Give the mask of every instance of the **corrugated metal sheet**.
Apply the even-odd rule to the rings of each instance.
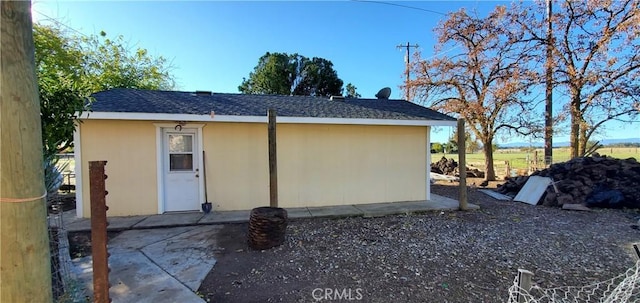
[[[527,181],[523,187],[518,193],[514,199],[514,201],[522,202],[533,205],[537,205],[549,184],[552,182],[550,178],[546,177],[535,176],[531,176]]]

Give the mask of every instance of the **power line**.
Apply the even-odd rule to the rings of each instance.
[[[432,10],[416,7],[401,4],[388,2],[381,1],[367,0],[352,0],[350,1],[359,2],[374,3],[379,4],[390,5],[400,7],[417,10],[433,13],[441,15],[446,16],[446,14]]]
[[[42,16],[46,17],[45,21],[49,21],[54,23],[58,25],[66,28],[76,33],[88,38],[89,36],[64,23],[63,23],[56,19],[45,14],[34,9],[31,10],[36,13],[37,13]]]

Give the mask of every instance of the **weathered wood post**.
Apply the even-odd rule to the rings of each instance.
[[[464,119],[458,119],[457,123],[458,145],[458,151],[459,159],[458,163],[459,171],[459,210],[468,210],[467,196],[466,175],[466,145],[465,126]]]
[[[34,46],[32,32],[31,3],[27,1],[2,1],[0,5],[0,54],[1,84],[0,97],[0,185],[0,302],[53,302],[49,242],[47,229],[46,190],[44,185],[41,124],[37,82],[35,73]]]
[[[276,133],[277,135],[276,126],[276,111],[273,109],[268,109],[268,138],[269,160],[270,191],[270,207],[278,207],[278,189],[277,166],[277,156]]]
[[[106,197],[107,193],[105,185],[105,181],[107,177],[105,174],[105,166],[108,161],[89,161],[89,167],[90,189],[91,217],[91,246],[93,265],[93,270],[94,302],[99,303],[107,303],[111,302],[109,295],[109,275],[107,241],[108,241],[107,230],[107,217],[106,212],[108,208],[106,205]]]
[[[518,290],[516,300],[517,303],[522,303],[526,302],[526,295],[521,292],[523,291],[527,293],[531,290],[532,282],[532,277],[534,276],[533,272],[526,270],[522,269],[518,269],[518,273],[517,280]]]
[[[268,139],[269,161],[270,189],[270,207],[258,207],[251,210],[248,229],[248,242],[250,247],[254,249],[268,249],[282,244],[285,240],[285,235],[288,222],[288,215],[286,210],[278,207],[277,159],[276,138],[276,111],[273,109],[268,109]]]

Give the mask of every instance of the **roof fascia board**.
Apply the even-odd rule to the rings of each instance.
[[[268,123],[268,116],[246,116],[224,115],[207,115],[185,114],[142,113],[112,112],[85,112],[78,119],[97,120],[138,120],[161,121],[179,121],[202,122],[234,122],[257,123]],[[365,125],[389,125],[412,126],[457,126],[457,120],[410,120],[388,119],[370,119],[348,118],[327,118],[305,117],[277,117],[277,123],[302,124],[342,124]]]

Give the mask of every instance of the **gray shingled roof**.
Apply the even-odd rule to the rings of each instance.
[[[100,92],[94,94],[95,101],[92,105],[92,112],[160,113],[165,114],[187,114],[208,115],[212,110],[217,115],[248,116],[265,116],[268,109],[272,108],[276,110],[278,116],[293,117],[339,118],[374,119],[413,120],[456,120],[451,117],[416,104],[402,100],[354,99],[344,99],[344,101],[333,101],[327,98],[304,96],[261,95],[214,93],[210,95],[199,95],[189,92],[145,90],[119,88]]]

